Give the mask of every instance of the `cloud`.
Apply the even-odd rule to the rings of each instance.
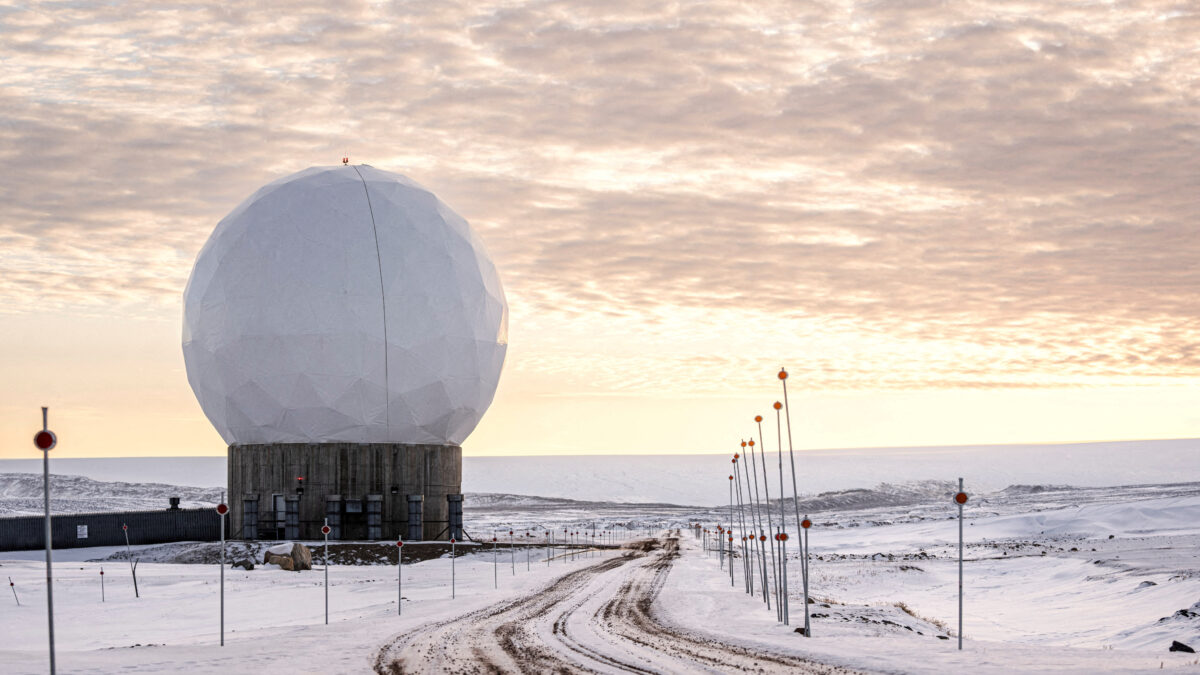
[[[435,190],[482,231],[502,271],[513,308],[514,367],[549,390],[564,384],[600,391],[658,391],[654,365],[682,372],[700,389],[743,388],[785,360],[812,386],[852,389],[1144,384],[1200,376],[1200,236],[1200,124],[1194,85],[1200,12],[1173,2],[1059,3],[685,3],[651,11],[636,3],[381,3],[212,6],[162,1],[139,7],[35,2],[8,11],[0,25],[5,67],[0,73],[0,194],[7,211],[0,229],[0,308],[13,313],[40,307],[174,317],[192,259],[218,219],[258,186],[285,173],[344,157],[404,173]]]

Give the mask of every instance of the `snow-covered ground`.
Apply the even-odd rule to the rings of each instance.
[[[783,505],[788,518],[791,627],[780,626],[759,597],[745,594],[742,561],[736,559],[734,585],[713,552],[705,552],[687,525],[728,523],[729,509],[488,494],[468,499],[467,531],[482,539],[513,529],[520,539],[539,541],[546,531],[597,531],[599,540],[623,545],[650,534],[663,543],[678,528],[678,553],[667,557],[665,543],[652,550],[608,549],[572,559],[561,547],[548,566],[545,547],[500,551],[497,567],[490,547],[468,546],[454,564],[457,597],[450,598],[451,561],[443,556],[405,565],[403,616],[396,616],[396,565],[333,565],[330,571],[330,625],[324,625],[322,570],[291,573],[272,567],[226,570],[226,647],[218,644],[218,567],[214,564],[183,564],[158,561],[213,560],[213,544],[177,544],[137,550],[140,598],[135,598],[123,549],[78,549],[56,552],[56,638],[61,672],[248,672],[270,667],[312,672],[367,672],[399,663],[409,670],[461,667],[470,654],[488,654],[503,667],[535,670],[566,662],[571,668],[610,671],[692,672],[746,668],[832,672],[812,662],[872,671],[930,672],[959,668],[988,673],[1135,671],[1183,668],[1200,673],[1198,655],[1167,652],[1173,639],[1200,649],[1200,482],[1094,487],[1017,485],[973,492],[966,511],[964,652],[958,653],[952,634],[957,622],[957,510],[948,500],[956,483],[924,480],[807,496],[801,508],[817,522],[810,532],[813,639],[793,632],[803,624],[799,561],[791,500]],[[7,674],[46,671],[45,580],[41,551],[0,553],[0,579],[12,576],[22,606],[0,598],[0,663]],[[462,649],[446,651],[440,636],[450,629],[464,636]],[[106,602],[100,600],[99,568],[106,572]],[[395,559],[385,552],[363,560]]]

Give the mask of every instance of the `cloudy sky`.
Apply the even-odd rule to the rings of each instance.
[[[779,395],[776,369],[789,368],[800,448],[1194,437],[1200,431],[1200,9],[1183,1],[1014,1],[598,2],[198,3],[153,1],[143,3],[15,2],[0,10],[0,410],[0,457],[34,456],[29,438],[47,404],[65,455],[216,454],[224,451],[187,386],[179,343],[182,291],[196,254],[219,219],[260,185],[308,166],[339,163],[341,157],[402,173],[432,189],[482,233],[502,274],[511,310],[509,358],[494,407],[465,446],[469,454],[719,451],[731,450]]]

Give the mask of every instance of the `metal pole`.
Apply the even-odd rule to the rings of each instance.
[[[219,513],[220,523],[221,551],[220,554],[220,645],[224,646],[224,578],[225,556],[225,515]],[[222,496],[222,504],[224,504],[224,496]]]
[[[50,672],[53,675],[56,671],[54,636],[53,602],[52,593],[52,535],[50,501],[49,495],[50,491],[49,481],[48,458],[49,448],[43,450],[44,505],[45,517],[44,529],[45,545],[47,593],[49,650]],[[43,431],[48,431],[48,407],[42,407],[43,425]]]
[[[526,541],[527,565],[527,573],[531,568],[531,542]],[[529,533],[527,532],[525,537],[529,538]]]
[[[786,370],[781,368],[780,377],[783,389],[784,401],[784,407],[789,445],[789,456],[793,486],[793,501],[798,529],[801,519],[798,504],[798,490],[792,438],[790,423],[790,411],[786,386],[787,376]],[[800,539],[802,558],[802,584],[805,595],[805,616],[804,635],[810,637],[810,629],[807,592],[808,586],[808,566],[809,558],[807,548],[807,532]]]
[[[750,517],[750,544],[749,549],[751,558],[760,559],[759,550],[754,532],[757,527],[757,514],[753,497],[750,493],[750,480],[748,464],[753,464],[753,458],[749,455],[748,460],[740,463],[743,469],[744,479],[740,482],[745,486],[746,494],[745,502],[749,505]],[[749,573],[750,577],[749,584],[751,596],[755,593],[753,576],[756,572],[757,563],[753,559],[749,564]]]
[[[510,555],[512,571],[512,575],[515,576],[515,558],[514,535],[513,530],[510,530]]]
[[[10,587],[14,595],[14,597],[17,606],[20,606],[19,598],[15,589],[15,585],[10,576],[8,579],[10,583]],[[102,599],[103,597],[103,577],[102,579]]]
[[[102,602],[106,602],[105,601],[104,574],[102,566],[100,570],[100,575],[102,591]]]
[[[398,616],[402,616],[402,602],[403,598],[402,589],[402,541],[400,541],[397,546],[398,562]]]
[[[764,602],[770,607],[766,557],[763,524],[761,497],[759,491],[757,477],[757,466],[754,461],[754,446],[750,445],[751,466],[753,470],[754,486],[754,493],[756,504],[756,527],[758,531],[758,542],[760,561],[761,584]],[[762,439],[761,416],[756,416],[760,440]],[[751,442],[753,443],[753,436]]]
[[[494,588],[498,589],[498,550],[497,546],[498,544],[496,535],[493,538],[494,576]]]
[[[805,616],[805,637],[811,637],[811,632],[809,612],[809,579],[808,572],[809,558],[808,535],[808,528],[803,528],[803,579],[802,579],[804,598]],[[805,515],[806,521],[809,516]]]
[[[729,528],[727,535],[730,559],[729,570],[732,588],[735,584],[733,557],[733,552],[732,533],[734,525],[733,508],[733,493],[734,477],[730,474],[729,479],[730,513]]]
[[[958,502],[959,518],[959,554],[958,577],[959,602],[958,603],[958,649],[962,651],[963,619],[963,504]],[[959,493],[963,492],[963,478],[959,477]]]
[[[328,532],[324,531],[328,526],[328,518],[325,518],[323,527],[324,535],[324,551],[323,556],[324,578],[325,614],[325,624],[328,625],[329,603],[329,597],[328,590],[329,586],[328,577],[329,564],[328,549]]]
[[[746,529],[745,520],[745,511],[741,488],[740,474],[737,470],[739,457],[735,455],[733,460],[734,470],[734,480],[732,485],[735,489],[737,494],[738,511],[742,548],[742,558],[744,578],[744,586],[745,590],[748,594],[752,594],[751,585],[752,575],[749,568],[749,557],[746,548],[746,544],[745,533]]]
[[[452,537],[451,541],[452,547],[452,556],[451,560],[452,564],[452,599],[456,598],[456,590],[455,583],[456,585],[455,570],[455,541]]]
[[[549,569],[553,550],[551,544],[551,532],[547,530],[546,535],[547,556],[546,560],[548,569]]]
[[[785,503],[782,464],[782,433],[780,407],[776,401],[777,419],[778,470],[780,483],[780,515],[781,519],[780,532],[786,531]],[[781,584],[777,584],[779,595],[779,600],[781,617],[786,626],[787,621],[786,588]],[[781,553],[780,564],[781,571],[786,564]]]
[[[136,577],[136,565],[133,560],[128,533],[127,524],[123,523],[122,526],[123,532],[126,540],[127,548],[127,556],[131,565],[131,572],[135,589],[135,597],[140,598]]]
[[[790,605],[787,590],[787,570],[786,539],[782,538],[787,534],[781,529],[781,541],[780,539],[782,567],[781,571],[782,575],[784,592],[783,595],[783,603],[784,609],[783,613],[784,619],[784,625],[790,625]]]
[[[764,508],[767,518],[768,531],[774,531],[774,527],[770,508],[769,483],[767,470],[765,462],[765,442],[760,449],[759,454],[764,470],[764,479],[763,483],[764,495]],[[777,568],[776,559],[776,549],[773,538],[768,538],[767,543],[770,549],[772,575]],[[777,617],[779,613],[778,602],[778,597],[776,594]],[[776,576],[776,590],[778,587],[778,579]],[[762,440],[761,429],[760,430],[760,440]],[[768,608],[771,607],[768,600]]]

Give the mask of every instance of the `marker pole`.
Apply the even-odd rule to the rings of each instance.
[[[452,552],[451,550],[452,556],[451,560],[452,566],[452,599],[456,598],[456,587],[455,564],[455,539],[451,537]]]
[[[15,589],[15,585],[12,580],[10,575],[8,579],[10,583],[10,587],[13,593],[16,603],[19,608],[20,605],[19,598]],[[103,579],[102,582],[103,585]],[[103,590],[102,593],[103,596]]]
[[[104,574],[102,566],[100,572],[100,576],[102,592],[102,602],[106,602],[105,601]]]
[[[515,576],[515,552],[514,535],[514,531],[510,529],[510,558],[512,571],[512,575]]]
[[[782,584],[778,586],[780,595],[779,600],[783,625],[789,625],[789,611],[786,582],[786,558],[783,553],[784,542],[781,538],[780,569]],[[780,516],[781,520],[780,533],[786,532],[785,501],[785,489],[783,480],[782,447],[782,434],[780,429],[777,446],[778,450],[778,468],[780,484]]]
[[[52,533],[50,503],[49,495],[50,491],[48,464],[48,454],[51,446],[43,448],[44,507],[45,515],[44,529],[46,568],[49,651],[50,673],[54,675],[56,671],[54,635],[52,568]],[[48,432],[48,407],[42,407],[43,425],[42,432]],[[38,441],[35,437],[35,447]]]
[[[398,616],[402,616],[402,602],[403,598],[402,587],[402,571],[403,567],[402,560],[402,550],[403,544],[402,540],[398,540],[397,543],[398,567]]]
[[[783,581],[783,585],[784,625],[790,625],[790,610],[787,591],[787,567],[786,563],[787,559],[786,548],[786,534],[781,528],[781,536],[780,541],[782,566],[781,567],[781,573]]]
[[[329,605],[329,596],[328,592],[329,586],[328,575],[329,567],[328,544],[328,537],[330,529],[328,525],[328,518],[325,518],[322,530],[324,538],[323,566],[324,568],[324,590],[325,612],[325,624],[328,625]]]
[[[761,584],[764,602],[770,609],[769,588],[767,569],[767,554],[765,548],[761,497],[759,490],[757,476],[757,466],[754,461],[753,436],[749,447],[751,468],[753,469],[754,491],[756,506],[756,525],[758,532],[758,546],[760,561]],[[755,416],[759,433],[759,439],[762,440],[761,416]]]
[[[221,549],[220,554],[220,646],[224,646],[224,579],[225,557],[225,514],[219,514],[220,524]]]
[[[122,527],[127,546],[127,556],[131,565],[131,572],[135,589],[135,597],[140,598],[136,577],[136,564],[133,559],[131,550],[127,524],[123,523]]]
[[[811,526],[811,522],[806,514],[801,524],[803,540],[802,562],[803,577],[802,581],[804,597],[805,617],[805,622],[804,635],[811,638],[811,630],[809,612],[809,583],[808,568],[810,556],[808,542],[808,531]]]
[[[733,503],[733,492],[734,478],[732,474],[729,477],[729,487],[730,509],[728,540],[730,560],[729,569],[731,584],[732,588],[735,584],[733,554],[732,531],[734,526]]]
[[[958,615],[958,650],[962,651],[963,619],[963,506],[966,500],[963,490],[963,478],[959,477],[959,491],[955,501],[958,503],[959,519],[959,543],[958,588],[959,592]]]
[[[781,369],[779,376],[783,389],[784,407],[789,445],[789,456],[793,486],[793,502],[797,523],[801,521],[798,503],[798,488],[790,423],[790,411],[786,386],[788,376],[785,369]],[[802,584],[805,594],[805,619],[804,634],[811,637],[807,599],[808,579],[808,569],[809,559],[807,545],[807,532],[805,532],[800,540],[802,559]]]
[[[495,535],[493,538],[493,547],[494,569],[494,588],[498,589],[498,559],[497,538]]]

